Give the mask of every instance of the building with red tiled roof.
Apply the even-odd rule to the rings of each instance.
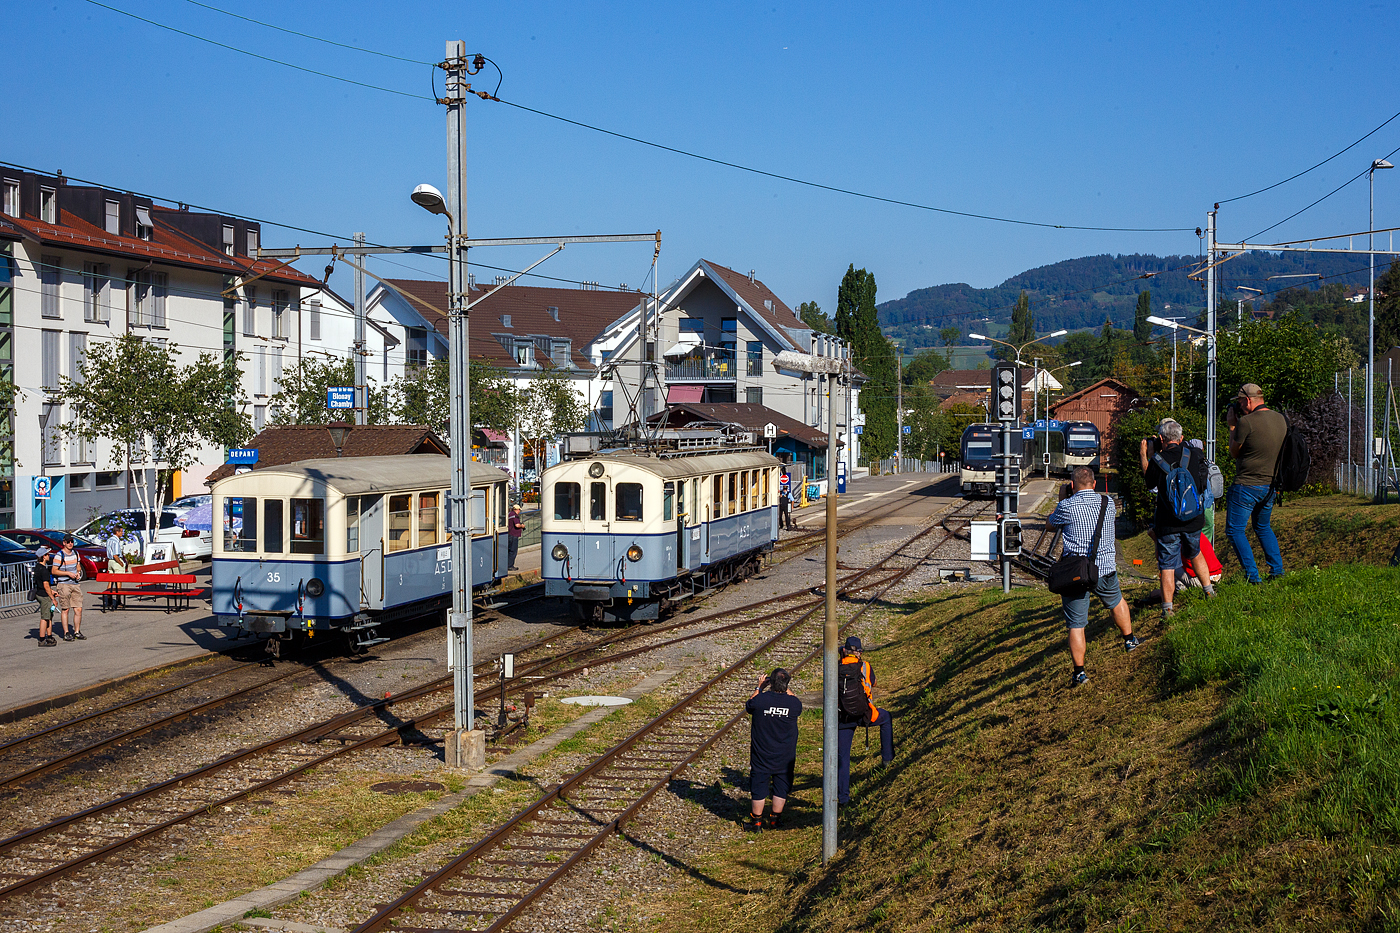
[[[283,263],[257,259],[261,225],[242,218],[155,204],[149,197],[39,172],[0,166],[0,362],[23,392],[15,407],[15,447],[3,480],[26,493],[0,502],[0,524],[77,527],[96,512],[140,504],[139,486],[152,483],[163,462],[139,458],[134,470],[105,443],[70,440],[57,431],[67,414],[46,400],[63,378],[76,378],[90,345],[126,334],[178,346],[183,361],[207,352],[227,359],[243,353],[242,386],[246,413],[260,428],[283,367],[293,365],[301,351],[300,306],[303,297],[320,288],[321,282]],[[190,471],[194,484],[224,459],[222,449],[204,449]],[[29,496],[32,476],[43,473],[53,486],[47,502]]]
[[[448,443],[423,425],[360,425],[352,428],[345,436],[340,457],[383,456],[420,454],[449,455]],[[244,446],[258,451],[258,461],[250,467],[255,470],[311,459],[335,458],[337,451],[329,430],[326,425],[288,425],[267,427]],[[209,485],[235,472],[235,465],[225,464],[210,472],[205,482]]]

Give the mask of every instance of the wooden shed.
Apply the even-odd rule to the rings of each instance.
[[[1050,405],[1051,418],[1063,421],[1089,421],[1095,424],[1102,436],[1102,444],[1106,451],[1115,451],[1116,431],[1117,423],[1139,399],[1136,390],[1116,379],[1105,378]]]

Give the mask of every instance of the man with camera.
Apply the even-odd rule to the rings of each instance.
[[[1158,490],[1153,526],[1163,602],[1163,619],[1170,618],[1174,613],[1173,601],[1177,569],[1190,562],[1208,597],[1215,596],[1205,555],[1201,552],[1200,539],[1205,520],[1204,499],[1207,471],[1204,455],[1183,444],[1183,427],[1173,419],[1165,419],[1158,426],[1156,436],[1142,439],[1140,446],[1140,462],[1148,489]]]
[[[796,750],[798,737],[798,720],[802,711],[802,702],[789,690],[791,675],[784,668],[778,668],[768,675],[760,676],[755,692],[746,704],[746,711],[752,717],[750,757],[751,791],[751,813],[744,826],[750,830],[777,829],[794,779]],[[771,792],[773,802],[771,815],[766,821],[763,816],[765,802]]]
[[[887,767],[892,762],[894,755],[892,716],[887,710],[877,707],[874,701],[875,676],[869,663],[863,660],[863,642],[858,636],[850,635],[840,649],[840,660],[838,668],[838,765],[837,800],[842,806],[850,801],[850,764],[852,743],[857,727],[877,727],[879,731],[882,763]]]
[[[1288,421],[1283,415],[1268,408],[1259,385],[1250,383],[1243,386],[1227,410],[1228,450],[1236,462],[1235,478],[1227,493],[1226,533],[1251,583],[1262,582],[1246,530],[1251,521],[1270,569],[1270,579],[1281,576],[1284,570],[1280,548],[1270,523],[1273,498],[1273,486],[1281,451],[1288,432]]]

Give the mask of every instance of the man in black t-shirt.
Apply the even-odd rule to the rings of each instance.
[[[1182,425],[1172,419],[1165,419],[1158,426],[1157,438],[1145,438],[1140,444],[1140,460],[1147,488],[1157,490],[1154,524],[1156,552],[1163,602],[1163,618],[1170,618],[1174,613],[1173,601],[1177,568],[1189,561],[1198,579],[1204,582],[1207,597],[1215,596],[1206,560],[1200,549],[1200,540],[1205,520],[1204,512],[1188,520],[1179,520],[1170,499],[1168,473],[1180,467],[1184,456],[1191,457],[1186,468],[1198,496],[1203,496],[1207,479],[1205,455],[1184,446]],[[1157,462],[1157,455],[1167,465],[1166,471]]]
[[[785,669],[777,668],[769,675],[760,677],[755,694],[747,701],[746,710],[752,718],[750,758],[751,782],[751,813],[745,825],[749,829],[777,828],[793,782],[798,734],[798,719],[802,711],[802,703],[789,689],[791,675]],[[771,789],[773,801],[771,817],[765,822],[763,815],[765,801]]]
[[[38,558],[33,569],[34,587],[37,593],[40,620],[38,646],[55,646],[57,642],[52,633],[55,606],[50,565],[52,554],[47,547],[41,547],[38,552]]]

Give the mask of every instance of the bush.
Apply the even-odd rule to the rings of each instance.
[[[1158,423],[1167,418],[1173,418],[1183,425],[1184,439],[1205,439],[1205,418],[1200,412],[1179,407],[1174,413],[1166,404],[1128,413],[1119,420],[1115,429],[1115,446],[1113,457],[1119,471],[1119,491],[1127,514],[1139,527],[1151,523],[1155,509],[1155,498],[1146,487],[1139,459],[1139,446],[1142,438],[1155,436]],[[1223,418],[1217,428],[1217,443],[1216,460],[1229,484],[1236,467],[1228,452],[1228,433]]]

